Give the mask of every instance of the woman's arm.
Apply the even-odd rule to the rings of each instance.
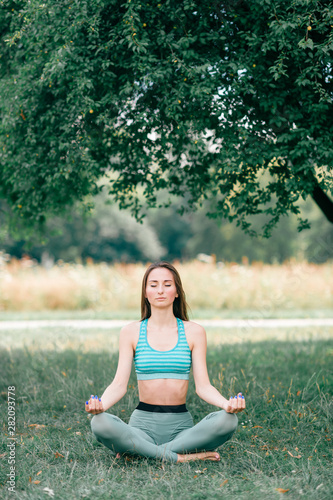
[[[235,413],[241,411],[245,408],[245,400],[241,393],[234,397],[228,400],[220,394],[218,390],[213,386],[211,385],[208,374],[206,359],[207,345],[206,332],[202,326],[191,323],[196,326],[191,329],[192,349],[192,357],[193,373],[197,395],[206,402],[221,408],[230,413]]]
[[[86,403],[85,408],[87,412],[95,414],[100,413],[105,411],[118,402],[127,392],[127,387],[131,371],[134,351],[133,336],[135,332],[135,323],[130,325],[128,325],[123,328],[120,333],[119,344],[119,355],[117,371],[112,382],[105,390],[100,399],[96,397],[91,396],[90,400]]]

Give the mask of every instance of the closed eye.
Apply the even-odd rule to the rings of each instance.
[[[171,287],[173,285],[169,284],[166,284],[163,286],[167,287]],[[149,285],[154,288],[155,287],[158,285],[153,284]]]

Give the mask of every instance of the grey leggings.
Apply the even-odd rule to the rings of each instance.
[[[199,451],[212,451],[230,439],[237,427],[238,420],[236,415],[227,413],[223,410],[211,413],[194,426],[190,412],[176,413],[163,413],[149,412],[135,409],[131,416],[129,424],[124,423],[120,418],[111,414],[103,413],[93,416],[91,423],[91,428],[97,440],[116,453],[127,453],[139,455],[146,457],[163,459],[173,462],[177,462],[178,454],[191,453]]]

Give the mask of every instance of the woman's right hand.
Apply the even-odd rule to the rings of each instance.
[[[86,413],[87,412],[95,415],[104,412],[103,405],[100,398],[97,397],[99,396],[95,396],[95,397],[92,395],[89,400],[90,401],[86,401],[85,406]]]
[[[246,406],[245,403],[245,399],[241,392],[238,395],[234,397],[235,398],[230,397],[230,401],[226,400],[226,405],[225,403],[224,410],[228,413],[236,413],[240,412],[244,410]]]

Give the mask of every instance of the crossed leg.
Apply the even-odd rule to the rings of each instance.
[[[94,416],[91,422],[92,430],[98,441],[102,443],[114,452],[119,453],[128,453],[135,454],[151,458],[159,458],[168,460],[174,462],[181,462],[200,459],[219,460],[219,454],[211,451],[220,446],[229,439],[236,430],[238,420],[235,414],[230,414],[222,410],[208,415],[201,421],[193,427],[183,430],[167,443],[157,445],[154,441],[147,433],[142,430],[124,423],[121,419],[111,414],[103,413]]]
[[[163,449],[155,443],[153,439],[146,433],[142,430],[127,424],[117,417],[107,413],[101,413],[93,417],[91,423],[91,427],[96,439],[114,452],[119,453],[126,453],[135,454],[151,458],[164,458],[173,462],[177,462],[177,454],[171,451],[164,453]]]
[[[237,427],[238,419],[235,414],[231,414],[222,410],[220,411],[211,413],[194,426],[181,432],[172,440],[164,445],[162,445],[166,451],[171,450],[177,453],[178,457],[178,462],[182,462],[200,459],[206,459],[216,461],[220,459],[219,453],[213,451],[231,438]]]

